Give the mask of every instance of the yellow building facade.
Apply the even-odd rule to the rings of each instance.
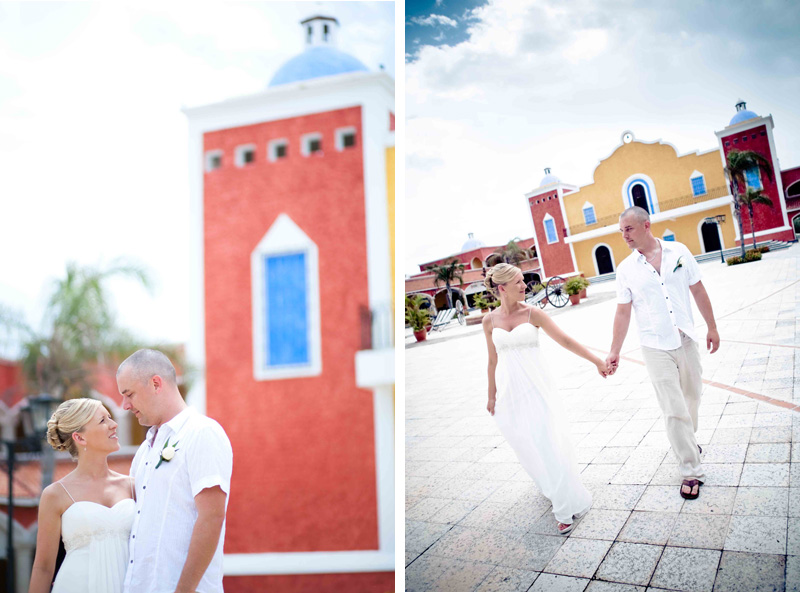
[[[731,211],[732,196],[724,176],[718,149],[680,155],[673,145],[660,141],[639,141],[629,130],[622,134],[620,143],[594,170],[592,183],[582,186],[565,184],[546,170],[547,175],[538,189],[527,194],[536,233],[537,250],[544,261],[547,275],[570,273],[572,268],[588,277],[614,272],[617,265],[631,253],[619,232],[619,215],[626,208],[637,205],[649,210],[654,237],[682,242],[696,255],[736,246],[735,221]],[[706,220],[723,214],[727,219],[721,225]],[[547,265],[548,253],[558,265]],[[550,199],[560,202],[558,209]]]

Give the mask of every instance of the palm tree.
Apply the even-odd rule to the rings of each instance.
[[[41,333],[21,322],[21,317],[0,308],[0,327],[13,330],[18,337],[21,365],[28,393],[48,393],[59,399],[89,395],[93,386],[93,374],[100,367],[119,362],[133,352],[143,346],[142,342],[117,325],[105,283],[113,277],[127,277],[133,279],[146,288],[150,286],[149,276],[143,268],[118,260],[103,268],[81,267],[74,263],[68,264],[65,277],[56,281],[44,315]],[[182,351],[173,347],[157,346],[180,367],[186,368]]]
[[[465,269],[464,265],[455,258],[443,265],[432,265],[427,268],[435,274],[434,282],[437,289],[441,282],[446,285],[446,296],[448,308],[453,308],[451,292],[451,282],[458,280],[460,286],[463,286],[463,273]]]
[[[770,161],[759,153],[752,151],[745,151],[731,150],[727,156],[727,165],[724,170],[733,197],[735,212],[739,227],[739,234],[741,238],[742,257],[745,258],[745,242],[743,234],[743,225],[741,217],[741,209],[744,202],[739,188],[747,188],[745,172],[754,168],[766,174],[768,178],[772,179],[773,170]],[[752,207],[750,205],[751,225],[753,225],[752,212]]]
[[[492,266],[502,262],[516,265],[522,261],[536,257],[535,247],[528,249],[521,248],[517,243],[522,240],[516,236],[505,245],[496,249],[494,253],[487,258],[487,266]]]
[[[754,250],[756,247],[755,231],[754,220],[754,204],[763,204],[772,207],[773,204],[770,198],[765,195],[762,191],[748,187],[745,194],[739,197],[742,203],[747,206],[750,219]]]

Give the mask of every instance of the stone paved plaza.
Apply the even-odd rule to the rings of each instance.
[[[728,268],[717,261],[701,264],[702,277],[712,301],[722,342],[718,353],[702,355],[705,384],[698,435],[707,479],[696,501],[680,498],[677,465],[666,438],[663,420],[643,364],[634,320],[625,343],[621,366],[614,376],[603,380],[592,365],[560,348],[542,332],[540,340],[567,405],[581,474],[594,499],[592,509],[568,537],[558,535],[550,506],[518,463],[486,410],[486,345],[480,326],[452,327],[419,345],[407,336],[405,393],[406,589],[411,591],[797,591],[800,587],[800,412],[793,409],[800,399],[800,244],[764,255],[763,261]],[[576,307],[546,308],[560,327],[604,358],[610,344],[616,294],[613,282],[589,287],[589,298]],[[705,337],[703,318],[694,310],[698,332]]]

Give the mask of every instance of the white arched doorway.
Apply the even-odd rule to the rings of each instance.
[[[596,275],[601,275],[611,273],[615,271],[615,264],[612,250],[610,246],[604,243],[600,243],[595,245],[592,252],[592,257],[595,268]]]
[[[703,253],[707,253],[724,249],[724,240],[719,223],[706,222],[705,218],[698,221],[697,230]]]

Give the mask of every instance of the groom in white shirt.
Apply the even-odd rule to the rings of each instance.
[[[656,239],[651,233],[649,212],[639,207],[631,207],[620,215],[620,229],[627,244],[634,252],[616,267],[617,303],[613,329],[613,339],[607,361],[613,372],[619,364],[621,347],[628,331],[632,308],[636,315],[642,354],[666,423],[667,435],[673,451],[677,457],[683,481],[680,491],[682,498],[696,499],[705,476],[700,461],[701,448],[694,437],[698,427],[698,411],[702,389],[701,364],[689,295],[692,295],[707,326],[706,345],[712,354],[718,349],[720,341],[710,300],[701,280],[699,266],[688,248],[681,243]]]
[[[222,593],[222,562],[226,512],[232,469],[232,449],[224,430],[217,422],[188,407],[178,391],[175,369],[167,357],[158,350],[138,350],[122,363],[117,372],[118,389],[123,397],[123,408],[132,412],[141,424],[150,428],[132,463],[130,474],[135,478],[136,511],[130,537],[130,557],[124,585],[124,593]]]

